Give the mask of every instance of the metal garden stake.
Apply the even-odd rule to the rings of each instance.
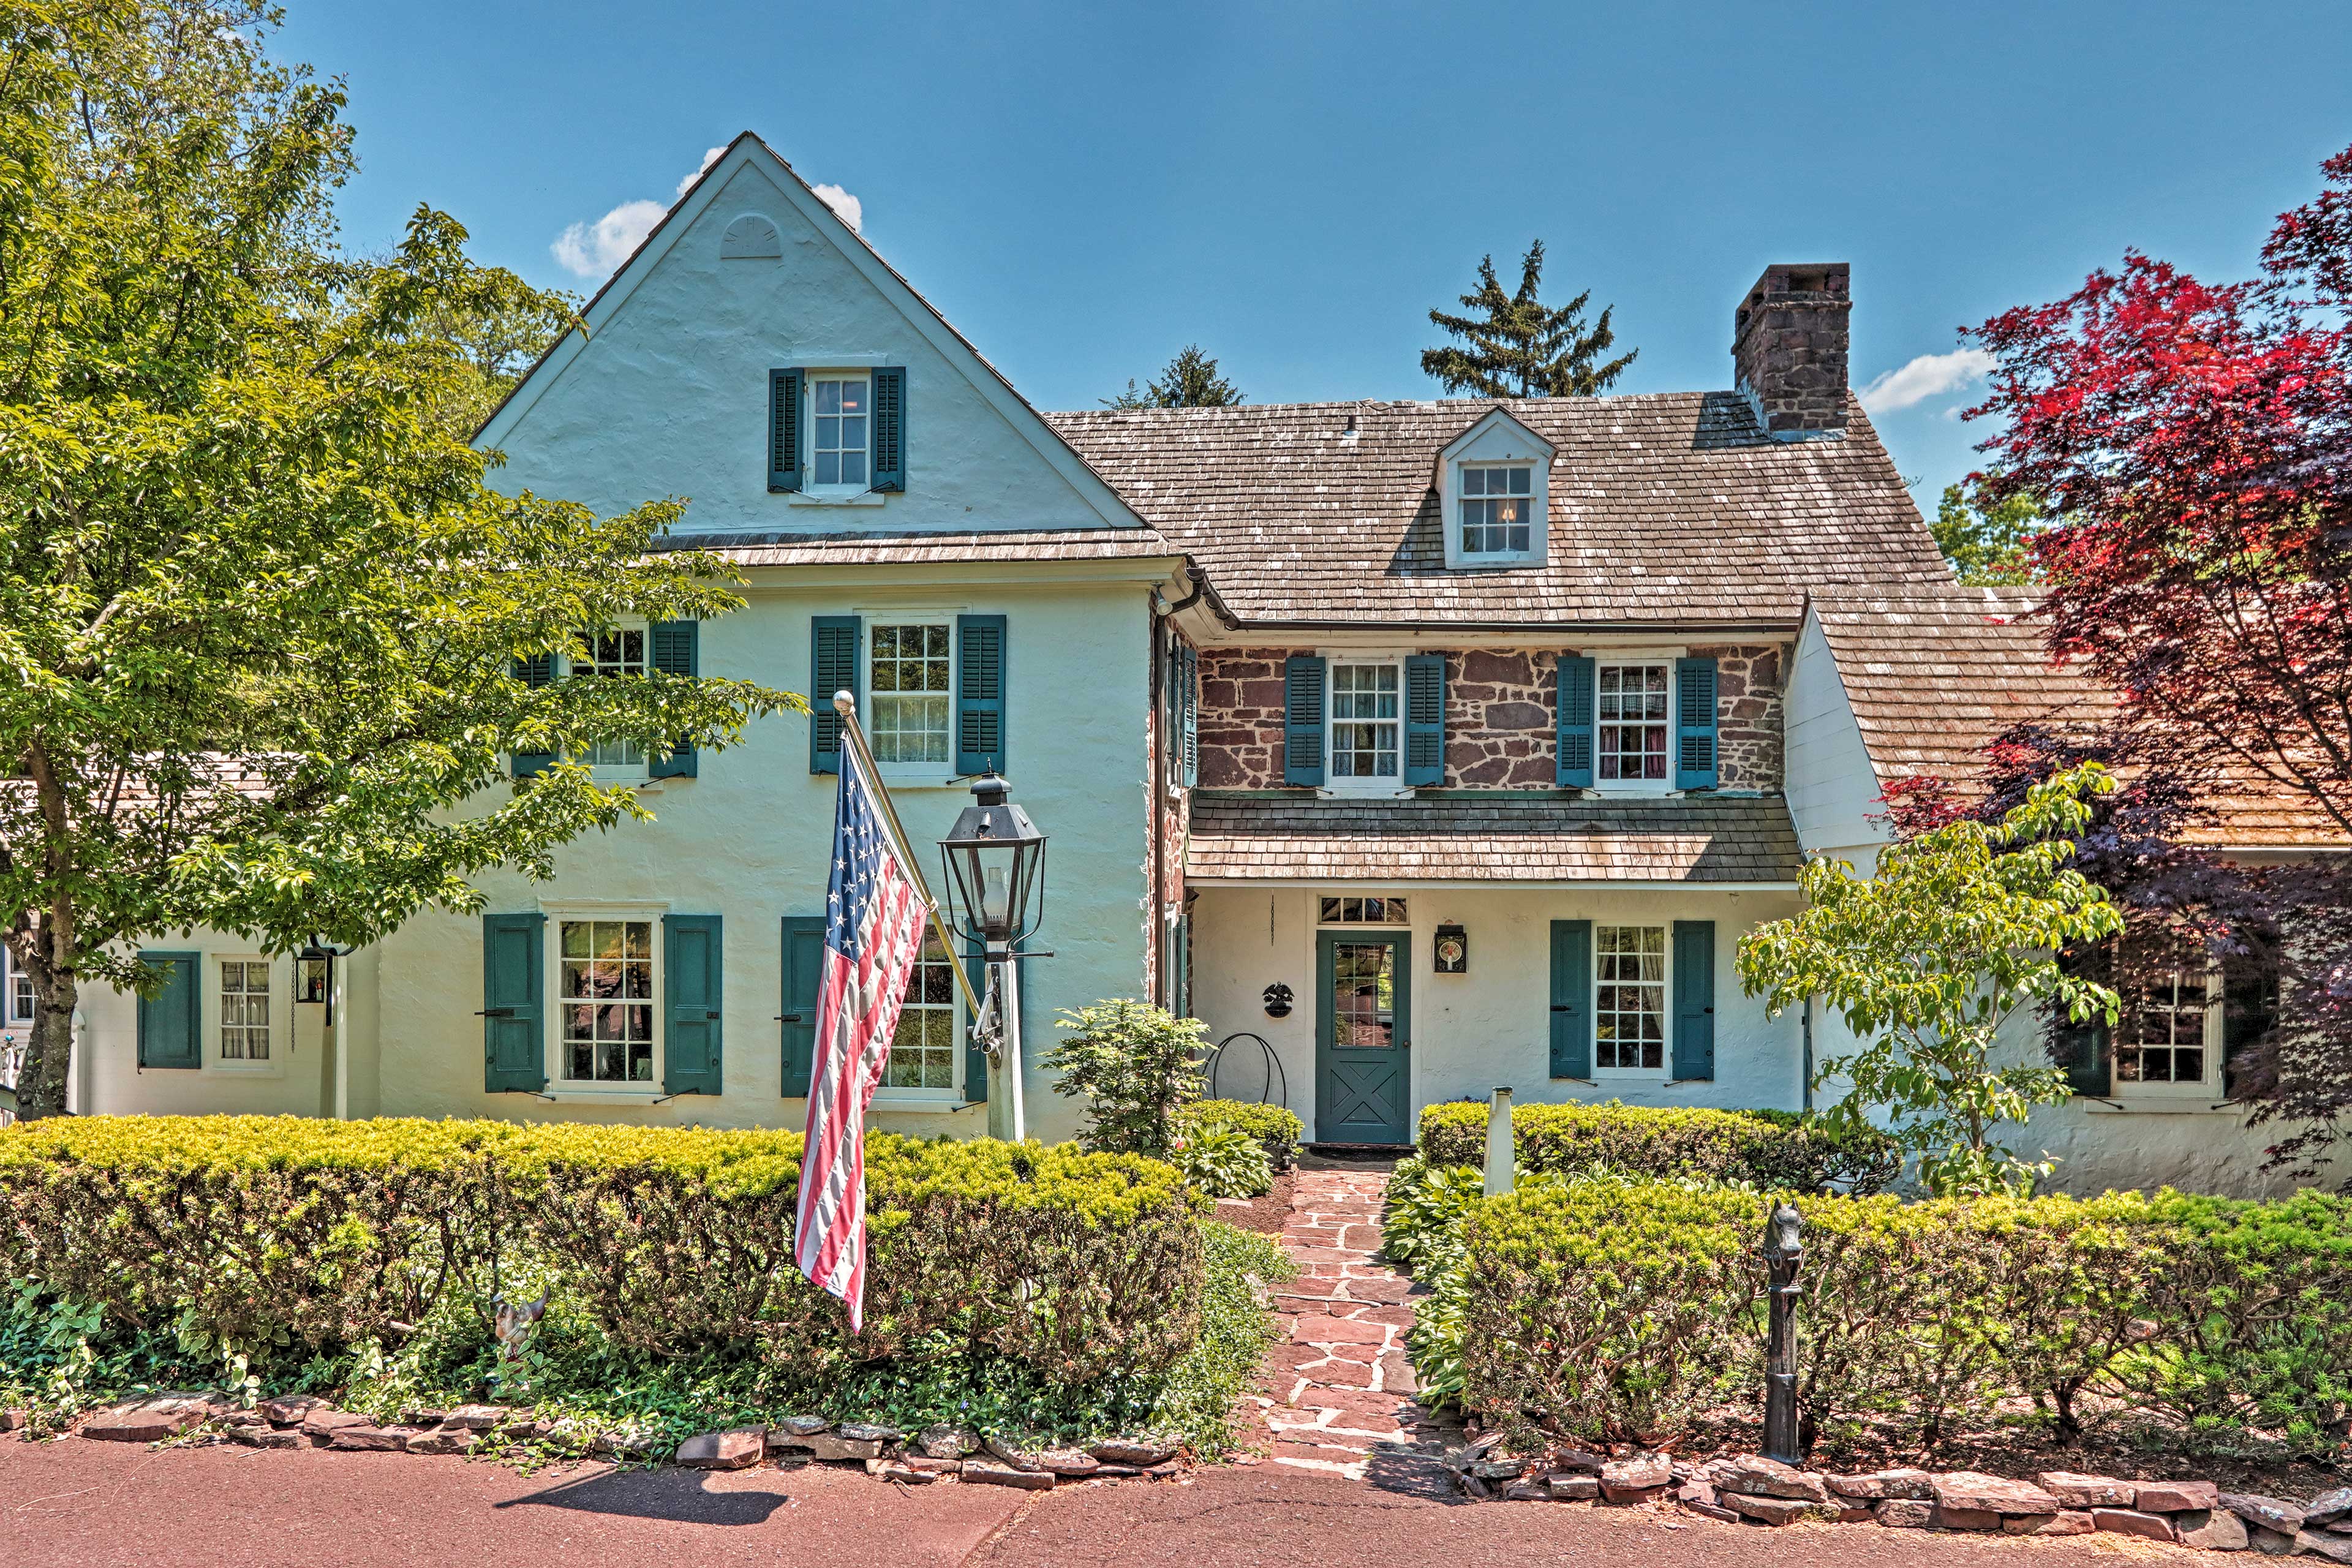
[[[1769,1316],[1764,1435],[1765,1457],[1791,1465],[1801,1464],[1798,1437],[1796,1354],[1796,1305],[1802,1288],[1797,1283],[1802,1258],[1801,1217],[1792,1204],[1781,1203],[1769,1215],[1761,1252],[1769,1271]]]

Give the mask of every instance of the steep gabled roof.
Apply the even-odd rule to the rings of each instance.
[[[2026,722],[2090,736],[2115,713],[2115,699],[2078,664],[2051,662],[2032,590],[2017,588],[1976,588],[1949,584],[1822,589],[1810,605],[1837,669],[1880,786],[1916,775],[1939,777],[1965,796],[1980,788],[1985,747],[2009,730]],[[2343,847],[2343,836],[2317,807],[2292,792],[2247,773],[2229,780],[2213,802],[2217,820],[2187,832],[2189,840],[2231,847]]]
[[[1656,626],[1735,623],[1797,625],[1808,588],[1823,584],[1948,584],[1951,578],[1895,468],[1857,405],[1843,439],[1781,442],[1765,437],[1744,397],[1727,392],[1563,399],[1311,404],[1055,413],[1046,417],[1142,515],[1206,569],[1224,605],[1246,625],[1272,626]],[[1538,566],[1447,571],[1433,460],[1452,441],[1498,406],[1552,445],[1549,558]]]

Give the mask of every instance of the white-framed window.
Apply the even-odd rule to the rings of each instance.
[[[1654,1071],[1665,1067],[1667,946],[1664,926],[1596,925],[1594,929],[1594,973],[1595,1069],[1601,1071]]]
[[[2113,1035],[2113,1086],[2118,1096],[2181,1094],[2200,1097],[2218,1091],[2222,1025],[2221,977],[2207,966],[2201,953],[2191,952],[2176,966],[2157,971],[2124,998],[2124,1007]]]
[[[28,1025],[32,1022],[35,1004],[32,977],[16,963],[12,954],[5,954],[5,949],[0,949],[0,963],[5,964],[7,983],[5,1022],[12,1025]]]
[[[1672,663],[1602,660],[1595,667],[1595,779],[1600,788],[1669,788],[1673,778],[1670,762]]]
[[[1318,924],[1358,924],[1403,926],[1409,924],[1408,900],[1402,897],[1341,895],[1318,898]]]
[[[654,1089],[661,1083],[659,986],[661,980],[658,912],[635,910],[584,910],[550,913],[551,962],[553,967],[551,1084],[556,1088],[592,1091]]]
[[[955,963],[940,942],[935,931],[926,929],[919,962],[910,973],[879,1093],[887,1099],[957,1099],[966,1031],[961,1004],[951,966]]]
[[[867,713],[864,716],[876,763],[884,766],[910,765],[952,771],[953,630],[952,620],[901,616],[869,617],[866,622]]]
[[[1402,789],[1402,668],[1397,660],[1353,661],[1335,657],[1328,663],[1327,787],[1337,790],[1360,789],[1396,792]]]
[[[271,1019],[271,963],[265,958],[219,958],[215,960],[217,1050],[218,1060],[234,1064],[264,1063],[272,1058]]]
[[[581,635],[569,658],[570,672],[576,676],[616,677],[646,675],[651,669],[648,629],[642,621]],[[640,747],[625,741],[605,741],[593,745],[583,760],[602,775],[642,775],[646,763]]]
[[[809,386],[811,418],[811,485],[815,488],[864,489],[870,484],[871,378],[865,374],[828,373],[811,376]]]
[[[1460,467],[1456,524],[1458,552],[1468,563],[1504,558],[1523,558],[1530,553],[1535,514],[1532,464],[1465,464]]]

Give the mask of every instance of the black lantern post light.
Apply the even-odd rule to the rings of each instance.
[[[973,804],[962,809],[940,847],[949,880],[948,895],[954,923],[967,939],[982,946],[987,987],[975,1026],[984,1044],[994,1035],[990,1061],[989,1123],[992,1136],[1018,1141],[1026,1134],[1022,1096],[1020,993],[1014,968],[1022,944],[1043,924],[1045,837],[1022,807],[1010,802],[1008,783],[992,771],[972,784]]]

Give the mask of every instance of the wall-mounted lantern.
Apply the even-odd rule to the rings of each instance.
[[[315,936],[311,942],[295,955],[295,1003],[323,1005],[327,1009],[325,1022],[331,1026],[333,1022],[333,974],[335,961],[352,951],[336,947]]]
[[[1467,939],[1465,928],[1457,923],[1446,923],[1437,927],[1433,946],[1434,973],[1447,974],[1466,973],[1468,955]]]

